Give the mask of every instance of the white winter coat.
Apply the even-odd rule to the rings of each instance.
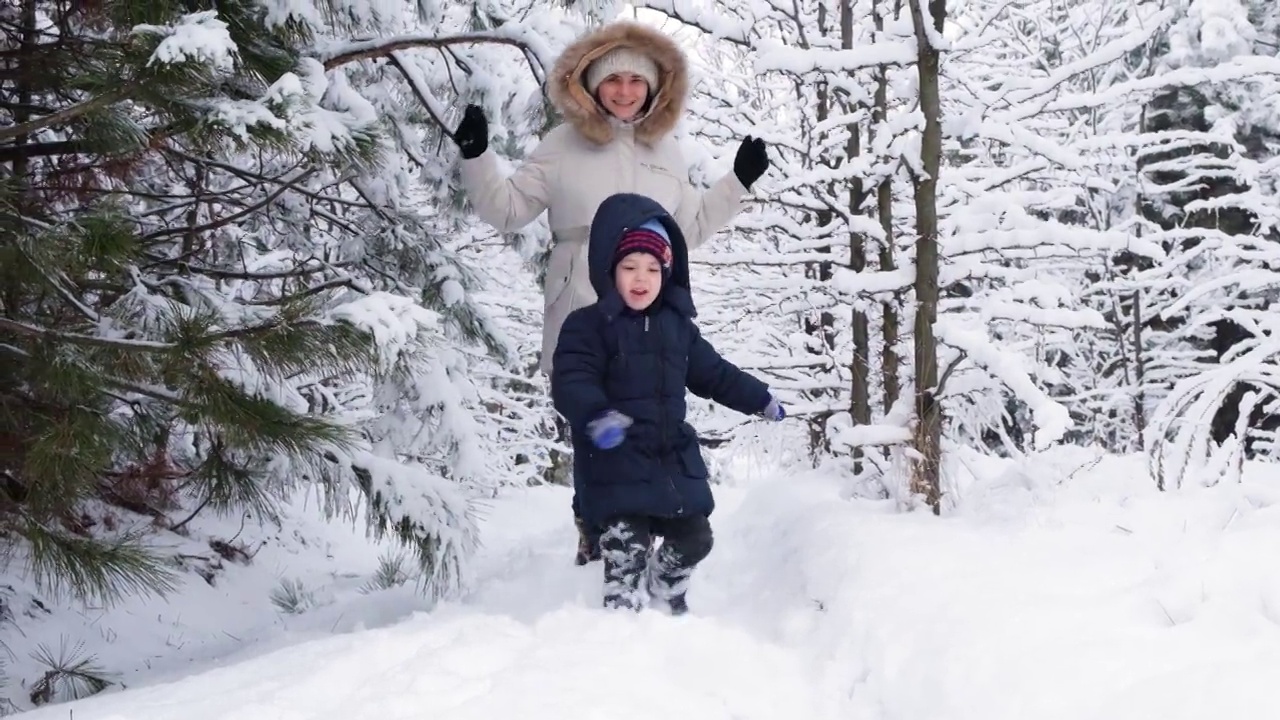
[[[555,65],[548,90],[552,100],[568,122],[552,130],[513,174],[503,178],[492,150],[461,164],[461,178],[476,216],[503,233],[524,227],[545,210],[553,236],[544,294],[544,318],[541,369],[548,374],[562,322],[572,310],[596,301],[587,272],[587,239],[590,222],[602,200],[618,191],[648,195],[666,208],[681,226],[690,249],[697,248],[738,214],[746,189],[731,171],[703,193],[693,188],[688,179],[688,165],[670,132],[679,120],[689,86],[684,55],[670,39],[648,26],[620,21],[588,35],[567,48]],[[600,109],[580,80],[589,62],[621,44],[648,52],[660,68],[659,87],[644,118],[631,125],[618,123]]]

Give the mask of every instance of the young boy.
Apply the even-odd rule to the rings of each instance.
[[[695,431],[686,421],[686,389],[740,412],[781,420],[785,413],[764,384],[722,358],[698,332],[689,286],[687,248],[678,225],[656,201],[636,194],[615,194],[601,203],[590,226],[588,272],[598,301],[569,314],[562,328],[552,362],[551,389],[555,408],[571,425],[576,501],[584,522],[602,528],[599,545],[604,563],[604,607],[640,610],[645,595],[665,603],[674,615],[688,611],[685,596],[690,574],[712,549],[712,534],[708,518],[715,506]],[[662,547],[649,559],[650,541],[654,535],[664,537]]]

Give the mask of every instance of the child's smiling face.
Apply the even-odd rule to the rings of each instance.
[[[636,311],[642,311],[648,308],[658,296],[662,282],[662,268],[657,258],[648,252],[634,252],[625,256],[617,265],[614,272],[616,288],[628,307]]]

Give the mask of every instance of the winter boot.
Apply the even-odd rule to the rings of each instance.
[[[575,559],[575,565],[582,566],[601,559],[600,544],[600,536],[594,528],[588,528],[582,519],[575,516],[575,523],[579,536]]]
[[[643,607],[643,599],[640,584],[644,576],[646,554],[649,544],[649,536],[645,529],[622,519],[609,524],[601,534],[599,544],[604,567],[603,605],[607,608],[640,611]]]
[[[664,573],[660,566],[655,562],[650,562],[646,570],[646,589],[650,598],[650,606],[660,610],[664,608],[671,616],[678,616],[686,614],[689,610],[686,597],[688,584],[687,577],[680,579],[675,578],[669,573]]]
[[[686,597],[692,575],[697,565],[708,556],[713,544],[713,538],[709,524],[705,517],[665,520],[661,529],[664,534],[662,545],[651,552],[646,568],[646,587],[652,600],[665,605],[672,616],[685,615],[689,610]]]
[[[682,593],[677,596],[672,597],[667,599],[667,605],[672,616],[681,616],[686,614],[689,610],[686,600],[686,595]]]

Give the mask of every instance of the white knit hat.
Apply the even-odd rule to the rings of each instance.
[[[625,46],[616,48],[590,63],[586,71],[585,76],[588,91],[594,94],[601,83],[612,74],[625,72],[634,73],[646,80],[651,92],[657,88],[659,71],[657,64],[646,53]]]

